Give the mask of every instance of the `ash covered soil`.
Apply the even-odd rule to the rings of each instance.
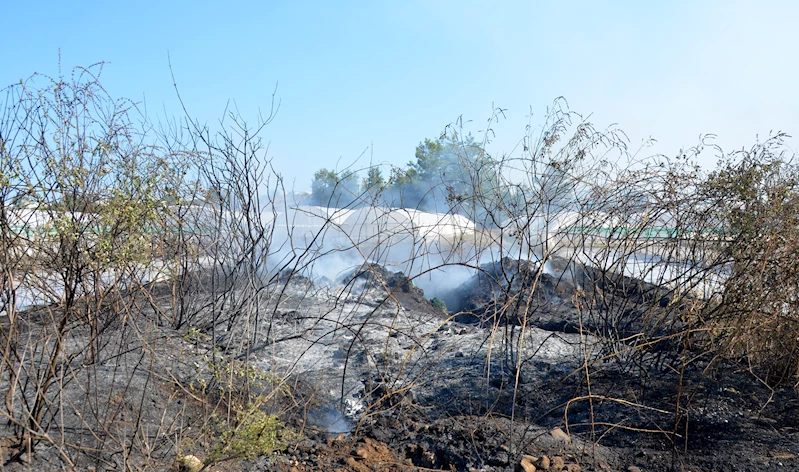
[[[655,333],[680,327],[680,303],[671,303],[671,295],[634,279],[620,278],[613,284],[588,284],[594,274],[584,267],[561,268],[556,276],[540,271],[535,264],[504,260],[483,267],[482,272],[444,297],[451,312],[434,305],[406,275],[367,263],[334,283],[319,284],[286,272],[263,300],[264,317],[245,329],[237,325],[212,331],[201,325],[175,330],[163,325],[143,332],[122,323],[104,334],[117,353],[86,377],[77,377],[62,390],[69,404],[78,404],[90,394],[114,399],[103,407],[88,406],[66,426],[79,431],[91,415],[98,422],[112,418],[113,429],[123,430],[133,422],[144,423],[153,434],[135,444],[147,443],[149,454],[136,460],[140,468],[171,469],[178,450],[190,442],[174,440],[181,426],[200,420],[204,412],[187,387],[198,379],[197,369],[212,349],[252,363],[287,380],[292,394],[275,398],[271,407],[298,434],[283,452],[251,459],[220,460],[205,470],[356,471],[469,470],[492,471],[540,470],[597,471],[719,471],[799,470],[799,397],[791,386],[769,387],[738,364],[711,363],[696,352],[680,351],[666,341],[638,356],[625,356],[624,344],[636,333]],[[73,465],[78,470],[123,470],[124,444],[113,450],[91,452],[96,444],[83,440],[84,453]],[[57,449],[44,447],[32,457],[5,463],[7,470],[68,470]],[[116,377],[127,379],[123,396],[116,393]],[[199,440],[190,451],[203,460],[203,444]],[[674,362],[686,355],[698,359],[687,366]]]

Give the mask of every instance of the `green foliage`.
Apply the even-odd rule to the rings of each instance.
[[[222,358],[218,353],[203,356],[204,364],[195,364],[197,378],[189,385],[189,389],[200,394],[211,404],[218,406],[213,410],[226,414],[214,413],[205,436],[214,439],[209,446],[208,463],[234,458],[251,458],[272,453],[285,448],[291,440],[297,437],[296,433],[282,422],[277,415],[265,412],[277,391],[286,396],[291,396],[291,391],[277,375],[265,371],[247,362]],[[198,340],[204,337],[200,332],[192,328],[183,336],[191,340]]]
[[[394,168],[387,185],[388,197],[401,206],[436,212],[444,212],[452,210],[471,213],[494,191],[496,184],[495,162],[475,140],[470,134],[462,137],[454,133],[433,140],[427,138],[415,148],[414,160],[409,162],[406,168]]]
[[[415,161],[409,162],[408,167],[414,169],[418,179],[424,181],[428,181],[439,178],[448,170],[451,165],[457,163],[457,154],[454,150],[452,143],[445,143],[442,139],[434,140],[426,139],[417,146],[415,152]]]
[[[116,271],[131,264],[146,264],[152,256],[152,249],[159,244],[161,223],[166,219],[164,201],[178,199],[176,187],[167,183],[183,179],[176,172],[192,165],[196,156],[190,152],[177,154],[153,144],[156,140],[133,102],[111,98],[99,82],[102,65],[87,69],[76,68],[70,78],[37,76],[8,88],[7,117],[26,117],[0,122],[0,135],[22,136],[0,146],[0,178],[4,202],[15,202],[44,215],[29,232],[38,236],[36,243],[41,247],[39,263],[50,269],[72,271],[80,281],[83,271]]]
[[[382,173],[379,167],[370,167],[367,172],[367,176],[363,179],[362,186],[365,191],[368,191],[374,194],[378,193],[382,190],[385,185],[385,181],[383,177]]]
[[[209,337],[196,327],[189,327],[186,331],[182,336],[185,341],[196,344],[207,339]]]
[[[722,226],[719,232],[726,240],[720,259],[728,273],[724,283],[721,305],[706,316],[706,324],[713,336],[713,348],[724,355],[743,360],[757,373],[772,382],[793,381],[799,376],[799,309],[796,302],[799,298],[799,167],[783,157],[783,138],[779,135],[746,151],[729,156],[707,179],[701,187],[704,203],[711,206]]]
[[[491,161],[480,145],[475,142],[472,136],[468,135],[462,140],[456,135],[439,138],[435,140],[426,139],[417,146],[415,152],[415,161],[409,162],[408,168],[414,170],[413,179],[418,183],[438,183],[450,186],[462,192],[471,190],[473,177],[468,172],[470,168]]]
[[[231,428],[222,431],[217,444],[209,456],[209,461],[231,458],[252,458],[269,454],[285,449],[291,440],[296,438],[296,434],[284,425],[276,415],[268,414],[262,411],[257,403],[253,403],[236,412],[235,421]],[[224,424],[219,426],[224,428]]]
[[[414,167],[406,168],[402,168],[396,167],[391,169],[391,175],[388,184],[391,189],[395,191],[418,184],[420,180],[418,176],[418,172]]]
[[[446,315],[449,313],[445,302],[442,300],[438,298],[434,298],[430,300],[433,307],[439,310],[444,314]]]
[[[253,397],[260,397],[264,400],[277,391],[287,396],[291,394],[289,387],[282,380],[279,376],[263,370],[252,364],[234,359],[226,359],[216,352],[202,356],[203,364],[195,363],[196,375],[195,380],[189,384],[189,388],[213,399],[220,399],[237,409],[250,402]],[[183,337],[193,343],[203,339],[205,335],[191,327]]]
[[[346,206],[353,202],[358,196],[359,190],[357,173],[351,172],[336,173],[335,171],[324,168],[316,172],[312,184],[312,192],[311,201],[315,205],[327,206],[333,208]]]
[[[425,211],[444,212],[459,207],[468,212],[482,205],[483,201],[496,190],[497,184],[496,164],[470,134],[463,138],[453,133],[434,140],[426,139],[416,147],[414,157],[405,168],[393,168],[386,183],[379,167],[370,167],[361,183],[361,190],[374,197],[381,195],[381,206],[417,208]],[[336,207],[342,207],[352,203],[358,195],[358,182],[355,173],[340,173],[324,168],[315,173],[312,183],[312,204]]]

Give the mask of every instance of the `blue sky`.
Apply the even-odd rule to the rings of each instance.
[[[659,141],[648,153],[676,154],[681,147],[696,144],[700,133],[717,133],[717,143],[727,150],[747,146],[774,129],[799,134],[799,95],[794,86],[799,68],[799,2],[672,1],[660,2],[406,0],[393,2],[213,1],[158,1],[129,2],[47,1],[5,3],[0,84],[7,85],[36,72],[56,74],[59,48],[64,68],[107,60],[102,80],[110,94],[145,101],[150,116],[180,115],[168,67],[169,54],[181,92],[192,116],[214,124],[231,98],[245,117],[254,119],[259,109],[267,111],[275,85],[281,109],[263,136],[270,142],[268,157],[296,190],[308,190],[314,170],[324,167],[341,169],[358,159],[357,166],[379,163],[403,165],[413,158],[415,145],[425,138],[438,136],[444,126],[461,116],[472,121],[471,130],[479,133],[494,106],[505,108],[507,118],[494,128],[497,134],[489,149],[494,154],[512,151],[523,135],[526,123],[541,123],[546,106],[559,96],[566,97],[572,110],[589,115],[598,127],[617,122],[635,146],[650,135]],[[706,154],[702,162],[711,167],[716,158]]]

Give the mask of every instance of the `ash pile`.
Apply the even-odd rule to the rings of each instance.
[[[540,376],[542,369],[560,377],[575,365],[581,340],[579,335],[561,330],[557,333],[533,327],[515,335],[515,342],[497,334],[485,322],[472,323],[468,317],[488,310],[449,314],[441,305],[426,298],[424,291],[402,272],[394,272],[379,264],[367,263],[357,267],[339,279],[338,284],[309,286],[309,280],[284,278],[285,287],[274,292],[282,295],[271,301],[269,326],[261,330],[270,337],[261,341],[255,350],[260,367],[284,375],[294,375],[305,385],[313,387],[314,402],[327,413],[318,416],[335,419],[335,425],[316,425],[330,430],[340,428],[342,420],[329,412],[333,407],[348,424],[354,425],[376,411],[401,407],[435,409],[434,415],[461,414],[466,411],[476,414],[491,410],[498,397],[507,390],[508,372],[519,354],[534,360],[542,367],[527,371],[530,377]],[[469,293],[471,304],[493,292],[487,282],[482,287],[486,289],[478,293],[468,282],[458,293]],[[510,286],[522,292],[529,287],[523,276],[532,272],[532,266],[521,265],[518,281]]]
[[[364,263],[343,277],[341,281],[346,293],[357,296],[365,293],[374,297],[373,303],[387,307],[393,305],[404,311],[418,314],[427,314],[440,317],[442,310],[425,297],[424,290],[414,285],[413,280],[400,271],[392,272],[380,264],[372,263]]]
[[[608,270],[604,270],[552,255],[545,262],[518,260],[506,257],[480,266],[479,272],[462,285],[442,297],[455,313],[455,321],[484,326],[502,325],[531,326],[548,331],[562,333],[588,333],[601,336],[627,337],[638,333],[663,334],[665,329],[677,329],[678,315],[685,306],[669,306],[674,294],[662,287]]]

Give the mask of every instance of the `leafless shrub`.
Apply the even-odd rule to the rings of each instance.
[[[798,339],[796,278],[797,272],[797,237],[799,229],[799,200],[796,165],[783,146],[784,135],[778,134],[748,149],[731,154],[721,161],[718,169],[709,175],[702,188],[706,200],[713,203],[719,214],[724,236],[728,241],[721,255],[727,274],[718,308],[704,315],[705,326],[709,329],[712,345],[720,354],[743,361],[760,377],[772,384],[795,382],[799,371],[797,360]]]
[[[124,330],[139,287],[158,276],[158,266],[150,264],[157,241],[157,225],[164,212],[163,202],[175,193],[162,185],[169,172],[170,156],[149,142],[147,126],[136,122],[135,103],[110,98],[99,83],[102,65],[75,69],[69,78],[36,76],[7,89],[0,135],[3,174],[2,219],[0,230],[4,242],[3,333],[5,344],[2,372],[7,391],[4,413],[18,441],[13,460],[33,451],[42,440],[60,447],[63,458],[71,460],[63,448],[68,442],[62,420],[66,415],[78,415],[79,422],[92,429],[96,420],[110,419],[96,410],[94,419],[87,418],[85,408],[76,408],[62,393],[67,384],[88,382],[86,393],[90,395],[97,364],[109,361],[109,339],[104,335],[109,327]],[[37,306],[20,313],[19,307]]]
[[[782,380],[795,376],[795,333],[790,315],[796,293],[783,283],[794,284],[792,241],[796,240],[795,167],[781,155],[781,135],[747,151],[729,156],[718,171],[703,175],[693,158],[706,147],[704,143],[673,158],[662,156],[640,158],[628,153],[625,136],[614,128],[600,132],[558,102],[541,129],[528,133],[522,144],[522,156],[496,159],[490,173],[470,171],[475,194],[454,198],[483,228],[492,228],[489,246],[502,248],[502,261],[480,267],[495,289],[489,309],[478,314],[482,321],[502,325],[504,348],[510,355],[509,374],[513,380],[511,418],[522,400],[525,369],[538,353],[525,348],[524,334],[553,306],[543,298],[547,282],[569,287],[568,299],[578,316],[565,328],[581,334],[582,365],[571,373],[586,390],[565,404],[567,425],[574,402],[588,403],[588,418],[584,422],[595,440],[618,428],[658,432],[686,446],[687,417],[702,382],[684,383],[686,376],[703,378],[715,360],[742,359],[759,377]],[[644,389],[654,374],[672,378],[672,395],[647,403],[635,389],[608,398],[599,379],[614,372],[630,376]],[[610,404],[642,418],[644,422],[623,424],[598,413]]]
[[[688,418],[700,381],[720,359],[738,363],[769,384],[797,380],[797,351],[797,168],[782,153],[782,134],[724,160],[718,170],[706,176],[692,163],[701,146],[676,158],[631,156],[624,133],[614,127],[600,131],[557,99],[540,127],[529,126],[515,154],[495,158],[486,152],[500,109],[489,120],[481,143],[476,143],[460,121],[444,130],[462,168],[413,200],[436,208],[435,220],[419,224],[417,208],[402,208],[403,188],[385,189],[379,172],[367,169],[369,185],[359,195],[350,188],[342,208],[299,206],[289,201],[281,177],[268,160],[261,136],[277,109],[249,124],[233,106],[214,130],[186,116],[155,130],[131,102],[114,100],[100,87],[101,65],[76,69],[69,79],[37,76],[8,88],[0,120],[0,331],[3,342],[0,384],[7,389],[2,413],[15,440],[11,460],[20,460],[44,441],[54,445],[66,464],[88,461],[137,469],[162,466],[186,452],[202,454],[210,462],[271,452],[295,436],[281,421],[287,411],[312,417],[313,409],[330,404],[330,391],[335,389],[343,415],[358,388],[364,403],[351,419],[366,421],[388,411],[417,408],[415,396],[450,379],[471,390],[460,411],[505,415],[522,430],[554,411],[562,412],[566,429],[587,431],[596,443],[619,429],[658,434],[685,445]],[[427,300],[413,283],[456,268],[469,274],[462,307]],[[552,345],[574,357],[548,399],[526,387]],[[479,338],[472,353],[439,348],[441,332]],[[669,395],[646,396],[647,385],[667,378]],[[313,372],[324,386],[303,386],[298,374]],[[607,387],[618,378],[632,379],[626,390]],[[470,321],[480,333],[473,334],[459,322]],[[259,431],[269,429],[271,440],[264,442]],[[472,360],[484,366],[474,374]]]

